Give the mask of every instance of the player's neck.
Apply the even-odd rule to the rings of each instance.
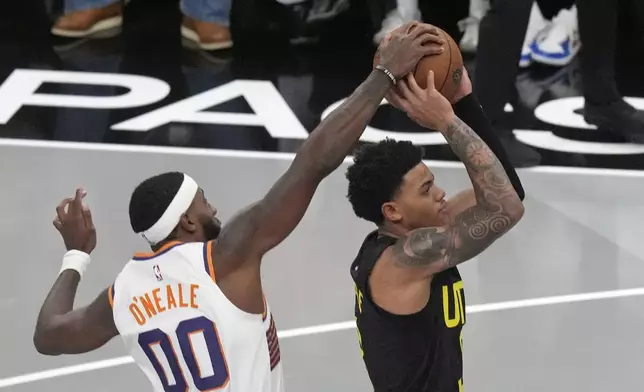
[[[409,230],[399,225],[392,224],[386,223],[378,227],[378,232],[382,235],[398,238],[403,237],[409,232]]]
[[[204,240],[192,235],[186,235],[184,236],[178,236],[174,238],[166,240],[158,244],[151,247],[152,251],[156,252],[169,244],[174,243],[184,243],[201,242],[205,242]]]

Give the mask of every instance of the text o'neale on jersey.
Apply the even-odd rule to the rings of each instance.
[[[132,302],[129,307],[130,311],[139,325],[144,325],[151,318],[160,313],[177,308],[198,308],[196,292],[199,288],[199,284],[191,284],[188,288],[179,283],[175,285],[166,285],[165,290],[158,288],[137,297],[133,297]],[[186,299],[190,302],[185,303]]]

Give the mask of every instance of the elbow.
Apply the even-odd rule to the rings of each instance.
[[[62,353],[54,346],[52,339],[49,338],[47,333],[38,329],[34,333],[33,339],[33,343],[35,348],[37,352],[43,355],[54,356],[60,355]]]
[[[507,210],[514,224],[518,223],[523,217],[525,212],[525,208],[521,200],[522,199],[517,198],[515,203],[514,201],[510,207],[509,205]]]

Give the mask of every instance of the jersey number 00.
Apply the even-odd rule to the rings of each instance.
[[[229,375],[225,357],[222,350],[215,324],[205,316],[199,317],[182,321],[177,327],[175,333],[180,346],[180,353],[183,357],[193,381],[198,390],[205,391],[220,388],[226,385],[229,380]],[[185,373],[181,368],[176,352],[168,335],[158,328],[139,334],[138,342],[153,366],[166,392],[184,392],[188,389]],[[191,338],[192,334],[203,334],[212,367],[213,375],[206,377],[202,376],[204,370],[200,365],[194,351]],[[170,385],[170,380],[164,368],[153,350],[154,345],[159,346],[166,358],[175,382]]]

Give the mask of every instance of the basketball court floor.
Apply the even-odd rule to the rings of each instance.
[[[469,314],[464,334],[465,390],[509,392],[640,390],[644,359],[644,244],[644,199],[644,176],[643,172],[566,168],[539,167],[519,171],[527,193],[525,217],[516,228],[477,258],[461,266]],[[86,187],[98,232],[98,245],[92,263],[79,289],[77,305],[85,304],[110,283],[133,252],[147,248],[128,228],[127,205],[131,190],[146,176],[169,170],[186,171],[200,183],[224,220],[240,208],[260,197],[286,168],[293,155],[210,150],[0,139],[0,209],[3,256],[0,280],[0,309],[2,316],[0,390],[20,392],[51,391],[150,391],[148,381],[126,355],[118,338],[93,354],[74,356],[46,357],[36,353],[31,339],[39,307],[59,271],[64,246],[52,224],[55,205],[79,186]],[[330,391],[349,392],[370,391],[370,385],[359,355],[353,320],[353,291],[348,268],[370,224],[355,219],[346,198],[344,164],[320,188],[302,223],[285,242],[266,257],[263,271],[265,288],[279,328],[288,391]],[[460,163],[428,162],[438,181],[451,194],[468,185],[466,174]]]

